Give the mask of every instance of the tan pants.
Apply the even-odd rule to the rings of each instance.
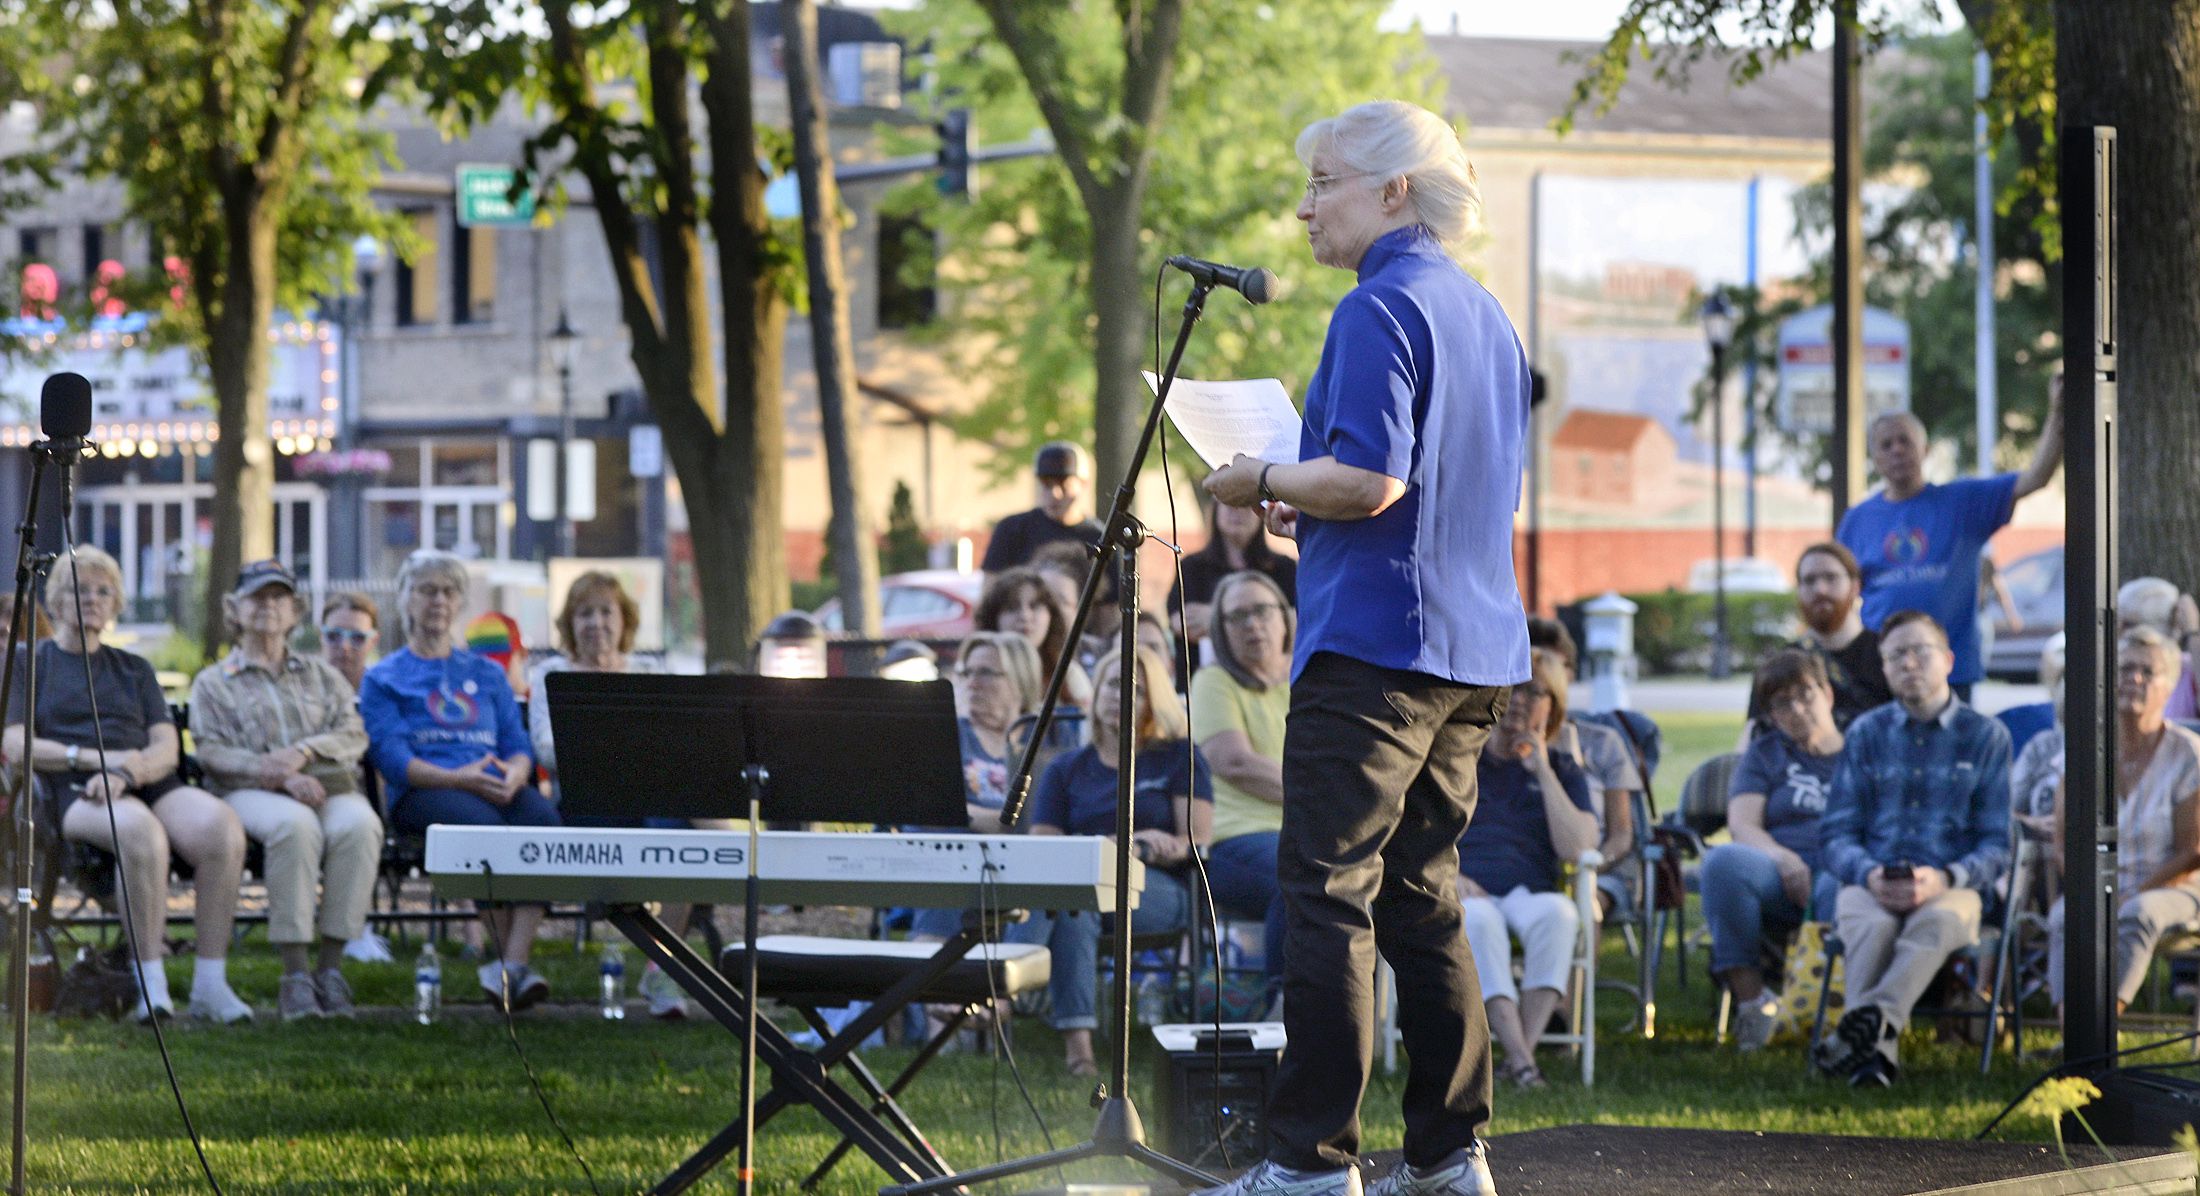
[[[1844,946],[1847,1007],[1878,1006],[1887,1024],[1898,1032],[1907,1025],[1910,1013],[1950,954],[1978,940],[1982,906],[1978,892],[1968,889],[1952,889],[1906,915],[1896,915],[1884,909],[1864,886],[1843,886],[1836,902],[1836,924]],[[1891,1056],[1894,1040],[1889,1036],[1881,1048]]]
[[[226,796],[250,839],[263,844],[269,909],[268,939],[275,944],[311,943],[318,937],[351,941],[364,927],[384,838],[382,825],[367,799],[357,794],[331,795],[318,812],[286,795],[259,790],[238,790]]]

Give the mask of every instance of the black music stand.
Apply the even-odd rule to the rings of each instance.
[[[795,1103],[807,1104],[899,1183],[945,1177],[950,1168],[852,1052],[983,940],[982,927],[967,927],[949,938],[925,966],[906,975],[817,1051],[806,1051],[757,1014],[757,835],[761,819],[964,826],[967,816],[951,686],[944,682],[915,683],[867,678],[796,679],[725,675],[680,676],[561,672],[546,678],[546,695],[559,748],[562,807],[569,813],[613,817],[747,818],[750,826],[745,905],[746,980],[737,986],[639,903],[608,908],[605,916],[706,1011],[744,1041],[740,1116],[649,1191],[654,1194],[681,1193],[737,1150],[743,1192],[752,1184],[754,1128]],[[760,1105],[755,1098],[757,1064],[770,1068],[773,1088]],[[840,1087],[828,1072],[844,1064],[863,1096]]]

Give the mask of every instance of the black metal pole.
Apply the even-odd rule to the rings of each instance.
[[[1863,496],[1866,479],[1864,441],[1866,420],[1862,371],[1862,339],[1863,289],[1861,275],[1862,229],[1860,194],[1863,118],[1858,75],[1861,71],[1855,0],[1840,0],[1836,3],[1833,72],[1833,191],[1834,237],[1832,272],[1832,351],[1834,370],[1832,469],[1832,520],[1836,528],[1849,508]]]
[[[1723,393],[1725,345],[1715,342],[1711,346],[1711,403],[1713,415],[1712,457],[1714,489],[1713,512],[1714,536],[1714,614],[1715,630],[1710,675],[1715,680],[1728,678],[1732,670],[1727,599],[1725,541],[1724,461],[1725,427]]]
[[[744,770],[748,793],[748,845],[744,891],[744,1013],[742,1069],[739,1096],[742,1125],[737,1163],[737,1191],[743,1196],[753,1193],[755,1173],[754,1141],[756,1104],[757,1024],[759,1013],[759,866],[761,794],[770,774],[762,764],[749,764]]]
[[[571,380],[572,368],[569,360],[562,360],[559,366],[561,394],[560,418],[556,472],[557,497],[556,550],[559,556],[569,558],[575,555],[575,537],[569,491],[572,484],[570,450],[575,438],[575,417]]]
[[[2113,601],[2119,578],[2115,553],[2117,372],[2114,309],[2114,165],[2116,130],[2106,126],[2064,125],[2061,136],[2066,458],[2066,693],[2067,765],[2065,781],[2065,1058],[2073,1061],[2103,1057],[2115,1048],[2117,1019],[2110,979],[2116,894],[2115,724],[2109,688],[2114,682]]]
[[[24,758],[18,765],[14,797],[15,837],[15,912],[9,997],[13,1016],[13,1048],[11,1126],[11,1196],[27,1193],[26,1178],[31,926],[37,915],[34,867],[36,825],[29,756],[36,729],[35,649],[31,649],[28,629],[35,624],[34,581],[42,560],[35,547],[39,494],[50,447],[45,441],[32,447],[33,470],[23,519],[20,525],[15,582],[15,615],[8,630],[5,673],[0,675],[0,709],[6,709],[12,690],[18,649],[25,649]]]

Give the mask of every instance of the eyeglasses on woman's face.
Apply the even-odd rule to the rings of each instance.
[[[1247,628],[1271,617],[1280,617],[1283,608],[1279,604],[1269,602],[1244,606],[1225,613],[1224,618],[1228,626],[1239,629]]]
[[[1349,172],[1321,175],[1309,175],[1305,181],[1304,198],[1309,202],[1318,200],[1336,184],[1344,181],[1369,177],[1374,172]]]

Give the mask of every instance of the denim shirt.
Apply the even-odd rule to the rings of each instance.
[[[1935,719],[1918,721],[1897,701],[1861,714],[1848,728],[1821,826],[1823,867],[1845,885],[1863,885],[1872,867],[1902,862],[1946,869],[1954,887],[1988,890],[2007,863],[2010,740],[2001,724],[1953,698]]]

